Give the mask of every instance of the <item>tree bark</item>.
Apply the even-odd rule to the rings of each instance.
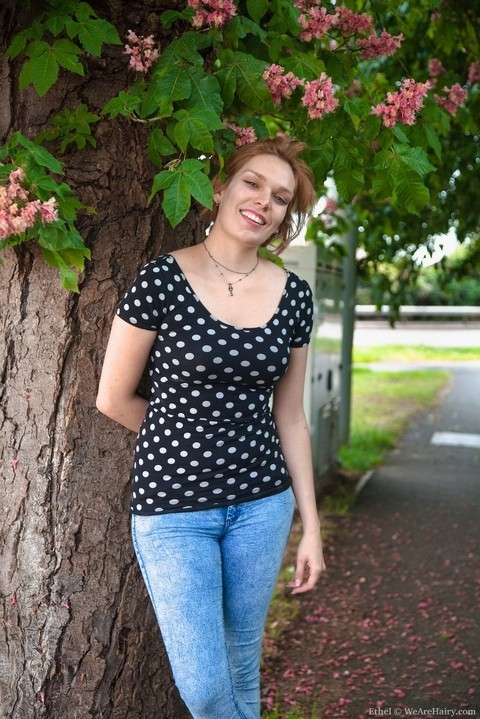
[[[95,208],[95,215],[84,214],[78,226],[92,252],[78,296],[62,290],[56,271],[46,265],[34,243],[5,251],[0,272],[0,367],[1,371],[0,446],[2,502],[0,524],[0,595],[3,617],[0,627],[0,714],[3,719],[161,719],[186,719],[190,716],[174,687],[160,635],[130,546],[128,513],[130,473],[134,436],[95,411],[95,396],[105,346],[118,299],[144,262],[164,251],[193,243],[198,230],[194,211],[174,234],[155,203],[145,208],[155,170],[146,157],[145,129],[124,120],[102,121],[95,126],[96,147],[76,152],[69,147],[63,156],[66,178],[84,203]],[[109,48],[107,61],[91,60],[85,79],[65,72],[43,99],[30,88],[20,94],[17,81],[21,63],[3,60],[0,69],[0,130],[3,139],[17,128],[30,137],[45,128],[51,115],[84,102],[97,114],[108,99],[132,81],[123,48]],[[122,38],[130,27],[145,35],[159,31],[151,22],[158,15],[160,2],[133,3],[91,2],[99,14],[115,24]],[[0,13],[3,52],[14,34],[31,23],[42,3],[28,10],[23,3],[4,3]]]

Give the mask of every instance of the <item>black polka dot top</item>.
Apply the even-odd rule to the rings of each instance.
[[[137,438],[134,460],[131,512],[142,515],[200,510],[266,497],[285,490],[291,482],[281,450],[269,403],[272,390],[287,368],[291,348],[308,344],[312,327],[312,294],[308,284],[289,271],[281,299],[271,319],[260,327],[242,328],[227,324],[214,317],[200,301],[187,281],[174,257],[164,254],[146,265],[119,304],[117,314],[125,321],[140,328],[157,331],[149,362],[151,389],[149,407]]]

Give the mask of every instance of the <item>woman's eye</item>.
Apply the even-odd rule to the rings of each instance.
[[[246,184],[251,185],[249,186],[256,187],[257,185],[257,183],[255,181],[249,180],[245,180]]]
[[[287,201],[281,196],[276,196],[275,198],[280,204],[285,205],[287,204]]]

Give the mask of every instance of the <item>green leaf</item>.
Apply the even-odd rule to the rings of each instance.
[[[350,118],[356,130],[359,128],[361,120],[369,116],[370,110],[370,104],[360,98],[346,98],[343,104],[343,108],[344,110]]]
[[[213,204],[213,189],[211,181],[203,171],[201,164],[194,160],[185,160],[180,166],[183,174],[186,178],[189,191],[192,196],[202,205],[211,209]]]
[[[203,66],[204,60],[202,56],[198,52],[198,44],[199,36],[197,32],[185,32],[179,37],[175,39],[175,51],[178,57],[186,61],[191,64],[198,66]]]
[[[76,271],[70,268],[60,252],[50,250],[46,248],[42,247],[42,254],[44,258],[49,265],[58,269],[59,271],[61,283],[64,289],[78,293],[79,289],[78,284],[78,276]]]
[[[258,24],[265,15],[268,9],[268,0],[247,0],[247,9],[248,13],[253,20]]]
[[[237,79],[237,92],[239,99],[250,109],[264,111],[272,105],[271,95],[265,83],[261,80],[263,73],[268,64],[263,61],[258,60],[244,53],[234,52],[232,59],[236,67]]]
[[[63,174],[62,164],[50,153],[43,147],[36,144],[18,132],[15,136],[16,141],[29,151],[38,165],[46,167],[56,174]]]
[[[131,116],[137,112],[141,103],[141,99],[137,96],[132,96],[122,90],[118,96],[111,99],[102,109],[102,114],[108,114],[110,119],[111,119],[119,115],[126,116]]]
[[[59,39],[53,44],[52,49],[55,59],[61,66],[70,71],[83,76],[84,74],[84,66],[78,61],[78,56],[81,52],[80,48],[69,40],[67,39]]]
[[[350,55],[349,53],[330,52],[325,54],[324,58],[325,62],[325,71],[332,79],[334,83],[342,86],[347,87],[352,83],[355,77]]]
[[[376,139],[380,131],[382,122],[380,117],[373,115],[369,115],[365,120],[364,129],[365,138],[367,142],[371,142]]]
[[[173,155],[175,151],[175,147],[165,135],[163,131],[158,128],[156,128],[150,132],[148,139],[148,157],[156,165],[161,166],[163,156]]]
[[[416,214],[429,202],[429,192],[423,182],[422,173],[430,171],[426,168],[429,164],[417,151],[422,148],[406,148],[409,152],[404,156],[393,150],[383,150],[377,154],[374,165],[375,173],[372,184],[375,196],[385,198],[391,197],[393,204],[398,204],[400,208]],[[421,170],[421,174],[414,168],[415,167]],[[415,151],[412,156],[411,151]]]
[[[95,17],[80,14],[76,10],[76,16],[79,22],[71,19],[66,23],[67,32],[70,38],[78,37],[78,41],[85,51],[96,57],[100,57],[103,44],[112,44],[116,45],[121,44],[117,31],[113,25],[107,21],[94,16]],[[90,7],[90,14],[92,12]]]
[[[204,121],[210,123],[218,122],[223,110],[223,101],[220,92],[220,87],[217,80],[214,76],[205,74],[202,69],[196,68],[188,68],[188,72],[191,82],[191,94],[185,104],[185,108],[191,112],[203,114]]]
[[[149,205],[155,194],[161,190],[166,189],[174,181],[176,176],[176,172],[171,170],[164,170],[155,175],[153,182],[151,191],[148,200]]]
[[[423,148],[419,147],[413,147],[402,145],[394,145],[394,149],[399,155],[403,164],[408,166],[418,174],[423,175],[436,170],[436,168],[429,162],[427,154]]]
[[[396,125],[393,129],[393,133],[395,138],[400,141],[401,145],[402,144],[408,145],[409,143],[408,139],[405,133],[402,128],[398,125]]]
[[[174,10],[167,10],[162,13],[161,18],[162,27],[169,30],[176,20],[182,18],[182,13],[178,11]]]
[[[419,214],[420,210],[428,204],[430,197],[429,191],[423,182],[421,176],[405,164],[399,163],[396,177],[395,190],[399,205],[414,214]]]
[[[235,66],[229,65],[223,68],[216,74],[221,88],[221,93],[224,104],[224,109],[228,110],[231,106],[235,98],[237,75]]]
[[[363,188],[364,184],[363,159],[360,148],[355,145],[354,139],[350,140],[347,134],[345,133],[336,141],[335,154],[333,165],[335,182],[338,190],[345,201],[351,201],[355,195],[359,193]]]
[[[304,53],[297,50],[293,55],[279,58],[278,63],[279,64],[284,67],[286,72],[293,72],[297,77],[312,80],[318,78],[321,73],[325,70],[325,66],[324,62],[311,53]]]
[[[19,87],[22,91],[26,89],[32,82],[32,61],[26,61],[23,65],[19,77]]]
[[[386,198],[391,197],[394,193],[396,173],[397,171],[397,160],[391,151],[383,150],[376,154],[374,162],[374,174],[372,182],[372,188],[375,195],[380,198]]]
[[[54,85],[58,77],[58,64],[52,48],[46,43],[42,43],[47,47],[42,53],[34,56],[24,64],[29,66],[28,71],[31,81],[40,97],[44,96],[49,89]]]
[[[175,141],[184,153],[188,144],[204,153],[208,153],[213,152],[214,146],[211,131],[217,129],[224,128],[223,124],[218,120],[212,124],[207,125],[204,121],[200,113],[190,114],[186,110],[182,110],[174,114],[179,120],[174,129],[174,133]]]
[[[309,163],[314,173],[316,179],[316,183],[318,186],[322,185],[326,178],[327,174],[331,169],[332,164],[334,157],[334,147],[332,138],[328,138],[318,146],[311,145],[311,151],[309,161]]]
[[[191,196],[188,181],[184,174],[176,171],[173,182],[165,189],[162,205],[165,214],[173,229],[184,219],[190,208],[191,202]]]
[[[188,73],[183,66],[179,64],[175,64],[169,68],[164,70],[161,75],[156,77],[153,81],[155,89],[155,96],[159,101],[168,101],[173,102],[188,99],[191,93],[191,81]]]
[[[442,146],[438,136],[434,130],[430,125],[424,125],[423,128],[428,144],[433,150],[438,159],[441,160],[442,154]]]
[[[26,28],[18,33],[13,39],[5,52],[5,56],[12,59],[24,51],[28,41],[31,37],[31,28]]]
[[[51,32],[54,37],[57,37],[60,33],[64,31],[66,23],[70,18],[68,14],[59,12],[55,12],[55,14],[48,16],[44,24],[45,29]]]
[[[334,176],[336,188],[341,196],[345,201],[350,202],[364,187],[365,180],[363,172],[358,168],[352,168],[350,169],[338,167],[334,167]]]

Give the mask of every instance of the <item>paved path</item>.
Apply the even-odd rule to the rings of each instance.
[[[337,519],[337,535],[327,554],[328,569],[315,593],[302,601],[300,616],[284,637],[272,682],[277,688],[282,708],[303,707],[306,719],[315,705],[320,717],[362,718],[371,716],[480,717],[480,564],[479,560],[480,468],[480,448],[431,443],[435,431],[474,436],[480,434],[480,371],[457,369],[441,404],[413,424],[398,447],[361,490],[357,504],[348,517]]]

